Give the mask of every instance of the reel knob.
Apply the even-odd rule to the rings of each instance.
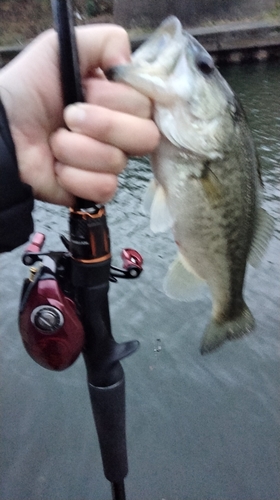
[[[121,257],[123,261],[123,267],[127,273],[128,277],[135,278],[139,276],[143,269],[143,259],[139,252],[133,249],[129,248],[124,248],[121,253]]]
[[[44,333],[47,334],[53,333],[63,326],[64,322],[64,318],[61,312],[55,307],[46,305],[41,305],[43,306],[39,306],[32,311],[31,317],[31,321],[34,326]]]

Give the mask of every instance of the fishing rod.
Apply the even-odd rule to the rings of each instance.
[[[72,364],[82,351],[86,367],[88,386],[92,409],[99,442],[105,476],[111,484],[113,500],[126,500],[124,480],[128,472],[128,467],[125,424],[125,375],[120,361],[137,350],[139,342],[134,340],[118,344],[112,336],[108,300],[109,281],[116,282],[118,278],[136,279],[142,271],[143,259],[137,251],[129,248],[124,249],[121,253],[123,268],[111,266],[110,239],[104,206],[78,197],[74,205],[69,211],[69,240],[64,236],[60,237],[67,250],[59,252],[42,252],[45,236],[41,233],[36,233],[24,252],[22,259],[24,264],[30,266],[30,276],[24,281],[20,305],[19,322],[20,331],[25,348],[32,358],[43,367],[54,370],[63,370]],[[54,19],[59,41],[61,84],[65,106],[84,100],[81,81],[72,10],[70,0],[51,0]]]

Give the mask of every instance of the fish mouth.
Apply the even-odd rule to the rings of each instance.
[[[149,38],[147,41],[142,44],[132,56],[130,64],[112,67],[105,71],[105,76],[110,80],[127,83],[139,90],[143,92],[143,83],[146,88],[145,81],[154,88],[157,87],[161,88],[166,80],[172,73],[179,59],[182,48],[184,42],[181,22],[174,16],[169,16]],[[148,97],[153,97],[150,92],[145,92]]]
[[[181,49],[183,41],[182,26],[179,20],[174,16],[169,16],[159,27],[137,51],[132,56],[133,65],[139,69],[142,68],[152,74],[158,74],[163,68],[167,68],[170,64],[166,61],[177,59],[178,53]]]
[[[189,116],[194,128],[200,129],[200,124],[206,122],[214,127],[217,114],[220,114],[218,101],[215,97],[220,97],[217,93],[211,100],[216,101],[211,109],[205,105],[205,96],[211,86],[211,79],[216,75],[214,62],[210,54],[191,35],[184,31],[180,22],[174,15],[165,20],[146,42],[138,48],[131,58],[131,63],[112,67],[105,73],[108,79],[118,82],[126,83],[152,100],[156,105],[174,109],[176,103],[184,107],[184,114]],[[223,110],[226,102],[220,99]]]

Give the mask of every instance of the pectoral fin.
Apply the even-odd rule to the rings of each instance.
[[[204,165],[204,169],[200,178],[199,179],[202,185],[205,194],[208,200],[211,205],[220,201],[222,197],[222,186],[219,180],[215,174],[211,171],[210,166],[210,162],[206,161]]]
[[[151,217],[150,224],[151,229],[154,233],[163,232],[167,230],[173,226],[173,219],[170,213],[169,208],[167,204],[166,194],[163,188],[160,184],[157,184],[152,201],[151,205],[151,209],[150,216]],[[151,192],[147,197],[146,206],[149,202],[149,196],[151,200]]]
[[[153,201],[156,191],[158,184],[155,179],[153,177],[149,183],[143,198],[142,205],[142,206],[144,213],[149,214],[152,206]]]

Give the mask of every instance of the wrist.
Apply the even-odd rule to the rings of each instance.
[[[22,200],[26,198],[32,198],[32,190],[30,186],[26,184],[21,181],[19,172],[18,165],[16,150],[9,123],[8,118],[5,107],[1,98],[0,99],[0,131],[1,151],[2,153],[0,158],[1,168],[10,180],[13,180],[16,186],[20,192],[20,199]]]
[[[31,188],[20,181],[18,171],[16,153],[5,109],[0,99],[0,172],[1,176],[0,191],[0,252],[9,251],[25,242],[28,238],[29,234],[33,231],[33,223],[31,214],[33,207],[33,200]]]

